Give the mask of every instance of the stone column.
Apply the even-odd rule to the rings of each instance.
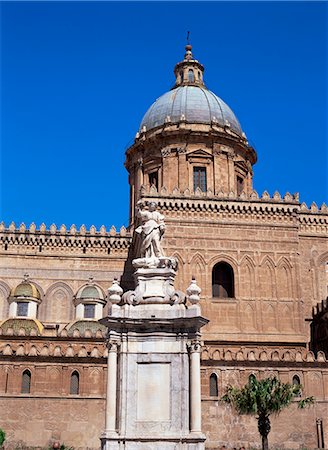
[[[107,375],[106,405],[105,431],[111,433],[116,433],[116,418],[117,396],[117,356],[118,344],[111,342],[108,345],[108,352]]]
[[[201,390],[200,367],[200,356],[201,346],[199,342],[193,342],[189,348],[190,354],[190,431],[192,432],[201,433]]]

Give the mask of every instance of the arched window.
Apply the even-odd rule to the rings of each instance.
[[[189,69],[188,72],[188,80],[189,82],[193,82],[195,81],[194,78],[194,73],[192,69]]]
[[[214,396],[217,397],[218,395],[218,384],[217,375],[214,373],[213,372],[210,376],[210,396]]]
[[[198,80],[201,80],[201,74],[199,70],[198,73]]]
[[[182,83],[184,79],[183,72],[184,71],[180,71],[180,82]]]
[[[300,384],[300,379],[298,375],[294,375],[292,379],[292,384],[295,385],[300,386],[301,382]],[[301,390],[297,396],[298,397],[300,397],[302,395]]]
[[[212,296],[220,298],[232,298],[235,296],[234,289],[234,275],[232,267],[228,263],[224,262],[221,262],[216,264],[213,268],[212,275]]]
[[[256,381],[256,375],[254,374],[250,374],[248,378],[249,383],[252,381]]]
[[[300,379],[298,375],[294,375],[292,381],[293,385],[300,385],[301,383],[300,384]]]
[[[28,369],[23,372],[22,377],[21,393],[28,394],[30,393],[31,383],[31,373]]]
[[[70,394],[74,395],[78,395],[79,393],[79,373],[76,371],[75,371],[71,374],[70,387]]]

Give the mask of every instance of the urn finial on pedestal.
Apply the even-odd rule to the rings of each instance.
[[[186,292],[187,294],[187,298],[191,304],[198,304],[200,300],[200,298],[201,288],[198,286],[194,277],[192,277],[191,283],[187,289]]]
[[[123,295],[123,290],[119,284],[118,280],[115,277],[112,284],[113,285],[109,288],[108,289],[109,297],[108,297],[110,302],[113,304],[119,304],[121,301],[122,293]]]

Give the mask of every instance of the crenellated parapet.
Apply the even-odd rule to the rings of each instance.
[[[300,233],[302,235],[315,235],[319,234],[328,235],[328,207],[324,202],[319,208],[314,201],[309,207],[303,202],[300,206],[299,211]]]
[[[7,251],[13,250],[18,247],[22,247],[39,252],[63,249],[68,249],[72,252],[77,253],[83,253],[110,254],[111,250],[118,251],[127,251],[131,242],[131,234],[123,225],[118,232],[113,225],[108,231],[104,225],[98,229],[92,225],[88,230],[83,224],[79,229],[74,225],[68,228],[64,225],[58,227],[53,223],[48,229],[45,224],[41,224],[39,228],[33,223],[27,227],[23,222],[18,226],[13,222],[7,227],[3,221],[0,225],[0,249]]]
[[[232,191],[228,193],[221,191],[214,193],[212,191],[202,192],[198,189],[193,193],[188,189],[182,192],[177,187],[170,193],[164,186],[159,193],[153,185],[152,187],[141,187],[141,196],[144,201],[157,201],[160,208],[163,212],[172,213],[178,217],[182,214],[184,218],[195,218],[204,219],[204,212],[209,220],[221,220],[241,223],[241,221],[253,223],[271,223],[285,225],[299,226],[301,233],[308,232],[321,235],[328,234],[328,207],[323,203],[320,208],[313,202],[309,209],[304,203],[300,204],[298,192],[292,195],[288,192],[283,196],[276,191],[272,196],[266,190],[260,195],[254,190],[248,195],[245,191],[239,195]]]
[[[277,190],[272,196],[265,190],[261,195],[255,190],[253,190],[249,193],[243,192],[239,194],[232,190],[229,192],[219,189],[214,192],[213,190],[209,189],[204,193],[199,187],[194,190],[186,189],[182,191],[177,187],[170,191],[164,186],[158,191],[155,186],[143,185],[140,190],[141,197],[160,197],[176,199],[180,198],[193,199],[220,200],[242,201],[267,202],[278,204],[278,203],[299,205],[299,193],[290,194],[288,191],[282,196]],[[324,203],[322,207],[325,207]]]

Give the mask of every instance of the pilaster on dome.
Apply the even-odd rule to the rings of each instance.
[[[183,61],[177,63],[174,69],[174,73],[176,78],[176,82],[173,89],[179,86],[184,86],[188,85],[197,86],[205,86],[203,79],[204,67],[199,61],[195,59],[192,53],[192,46],[188,43],[185,48],[186,52]]]

